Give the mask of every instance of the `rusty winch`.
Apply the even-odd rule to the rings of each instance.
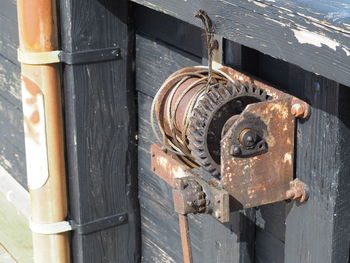
[[[210,63],[208,67],[189,67],[181,69],[169,76],[157,93],[152,104],[151,123],[160,144],[151,145],[152,163],[152,170],[173,187],[174,207],[179,214],[185,262],[191,262],[186,215],[190,213],[209,213],[221,222],[229,222],[230,212],[289,199],[296,199],[301,202],[307,201],[307,186],[299,180],[294,178],[294,145],[296,125],[296,118],[306,118],[310,115],[309,105],[303,101],[253,77],[228,67],[222,66],[212,70]],[[208,39],[208,47],[212,46]]]

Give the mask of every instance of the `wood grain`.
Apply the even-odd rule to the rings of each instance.
[[[72,1],[60,1],[61,12],[62,48],[66,51],[80,51],[118,46],[121,50],[121,58],[117,60],[99,63],[74,65],[65,66],[63,71],[68,173],[70,204],[70,217],[80,225],[90,221],[124,212],[128,212],[128,223],[123,225],[87,235],[72,234],[73,262],[135,262],[139,261],[137,200],[136,189],[137,185],[136,171],[137,173],[135,138],[135,110],[132,86],[132,67],[133,33],[129,32],[128,19],[128,6],[126,1],[98,1],[92,0]]]
[[[313,1],[271,1],[221,0],[207,1],[203,0],[185,1],[180,2],[175,0],[168,1],[156,0],[134,0],[132,1],[170,15],[194,25],[201,26],[200,21],[194,18],[193,14],[200,9],[206,10],[216,26],[216,33],[226,38],[274,57],[299,66],[306,70],[317,73],[346,85],[350,85],[350,39],[349,26],[347,22],[350,7],[346,0],[340,1],[320,1],[323,9],[337,2],[332,9],[337,8],[333,15],[335,16],[343,14],[344,19],[333,18],[331,24],[326,18],[332,16],[332,13],[317,13],[318,7],[318,2],[314,4],[307,4]],[[289,9],[285,6],[289,4]],[[333,21],[337,20],[340,24]]]
[[[17,21],[16,2],[12,0],[0,0],[0,29],[1,33],[0,38],[0,165],[6,169],[13,177],[25,187],[27,186],[24,149],[24,138],[22,118],[22,108],[20,82],[20,68],[17,59],[18,36]]]
[[[299,179],[307,183],[310,189],[310,200],[303,205],[294,204],[287,217],[286,226],[286,244],[285,263],[304,262],[349,262],[349,245],[350,229],[348,223],[350,215],[349,206],[348,188],[350,183],[349,175],[349,166],[346,160],[349,153],[350,110],[348,101],[350,97],[349,89],[335,82],[313,74],[294,69],[294,75],[299,77],[294,79],[294,84],[290,90],[302,98],[310,102],[312,106],[312,113],[309,120],[305,122],[299,122],[297,133],[298,139],[297,143],[296,174]]]

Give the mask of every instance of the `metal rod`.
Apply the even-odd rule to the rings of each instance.
[[[192,253],[191,248],[191,244],[190,240],[189,231],[188,219],[186,215],[179,214],[179,223],[181,239],[182,244],[183,256],[184,263],[193,263]]]
[[[66,220],[67,214],[67,201],[64,156],[63,130],[59,68],[59,64],[43,65],[33,65],[21,63],[22,85],[22,96],[26,151],[27,171],[31,205],[31,220],[36,223],[41,224],[57,223]],[[58,41],[56,7],[56,0],[43,0],[39,1],[17,0],[20,49],[24,52],[43,52],[58,50]],[[33,233],[33,240],[34,262],[39,263],[66,263],[70,262],[69,234],[66,232],[57,234],[41,234]]]

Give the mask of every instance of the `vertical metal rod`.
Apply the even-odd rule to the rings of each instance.
[[[189,232],[189,230],[188,219],[186,215],[179,214],[179,223],[181,239],[182,244],[183,256],[184,263],[193,263],[191,247]]]
[[[45,65],[34,65],[21,63],[23,113],[25,134],[27,173],[31,204],[31,221],[40,224],[47,224],[60,222],[66,220],[67,214],[67,201],[64,156],[63,130],[59,68],[59,64]],[[20,49],[24,52],[46,52],[58,49],[58,39],[56,9],[56,0],[17,0]],[[33,240],[34,262],[39,263],[70,263],[69,240],[68,232],[57,234],[43,234],[33,233]]]

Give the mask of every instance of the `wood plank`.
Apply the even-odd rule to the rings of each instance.
[[[256,257],[254,262],[257,263],[280,263],[284,262],[284,255],[283,251],[284,249],[284,243],[280,240],[276,239],[273,235],[268,232],[265,231],[261,232],[258,229],[257,232],[256,241],[260,243],[259,246],[256,246]]]
[[[8,202],[10,202],[17,210],[21,212],[21,213],[25,218],[30,219],[30,209],[29,194],[27,190],[21,185],[1,166],[0,167],[0,182],[1,180],[0,189],[0,193],[1,193],[6,196]]]
[[[22,118],[22,114],[21,107],[17,107],[4,98],[0,94],[0,132],[1,136],[0,145],[0,165],[8,171],[22,186],[27,187],[26,170],[26,165],[24,149],[24,136]]]
[[[169,45],[163,44],[160,42],[152,41],[140,35],[136,35],[136,70],[137,74],[136,83],[136,89],[152,97],[156,94],[157,91],[168,76],[177,70],[183,67],[201,65],[201,58],[192,55],[170,47]]]
[[[200,28],[177,19],[169,15],[162,13],[156,11],[134,3],[133,8],[134,24],[136,33],[144,35],[154,39],[168,44],[195,56],[200,57],[202,56],[202,31]]]
[[[18,64],[17,59],[17,50],[19,41],[18,37],[17,14],[16,1],[12,0],[0,0],[0,7],[1,5],[0,14],[0,30],[1,34],[0,47],[0,57],[3,57],[9,60],[14,64]]]
[[[128,223],[123,225],[87,235],[72,234],[73,262],[137,262],[139,258],[139,243],[137,201],[136,164],[135,130],[136,122],[135,117],[131,75],[133,42],[127,23],[128,13],[128,5],[126,1],[103,1],[87,0],[76,1],[60,1],[61,18],[62,48],[68,52],[96,49],[119,46],[121,51],[121,59],[106,62],[64,66],[64,91],[69,191],[70,215],[73,220],[80,224],[121,213],[128,213]]]
[[[2,244],[11,255],[15,258],[16,262],[23,263],[28,263],[33,262],[32,240],[32,236],[28,224],[28,219],[21,214],[7,199],[7,197],[0,193],[0,244]]]
[[[320,0],[316,2],[315,1],[295,0],[290,0],[286,1],[282,0],[274,0],[273,5],[293,11],[298,14],[307,18],[317,20],[318,22],[326,27],[332,27],[336,30],[343,32],[350,32],[350,11],[349,13],[350,6],[348,0]],[[270,5],[272,1],[266,0],[260,1],[265,4]]]
[[[21,99],[20,76],[20,68],[18,64],[14,63],[5,57],[0,53],[0,96],[19,108],[21,109],[22,105]]]
[[[350,116],[349,100],[350,96],[349,89],[335,82],[307,72],[302,72],[298,69],[291,69],[294,83],[290,90],[300,97],[310,102],[312,106],[312,113],[309,120],[298,123],[297,137],[296,176],[309,185],[310,198],[304,205],[294,204],[287,217],[286,229],[285,263],[301,262],[349,262],[349,245],[350,229],[349,224],[350,210],[349,195],[348,191],[350,183],[348,159],[349,154]]]
[[[0,262],[5,263],[16,263],[16,261],[14,259],[2,245],[0,243]]]
[[[345,85],[350,85],[350,34],[347,29],[347,25],[343,23],[343,30],[323,22],[325,16],[318,17],[313,14],[312,10],[306,15],[295,10],[290,10],[284,7],[280,2],[296,2],[294,1],[279,1],[275,3],[271,1],[262,2],[255,0],[250,1],[240,0],[225,1],[221,0],[208,1],[200,0],[179,2],[175,0],[170,1],[154,0],[134,0],[132,1],[198,26],[202,26],[200,21],[194,18],[193,14],[200,9],[206,10],[216,26],[216,33],[226,38],[261,52],[297,65],[306,70],[314,72],[339,82]],[[350,7],[346,4],[340,10],[347,16]]]

